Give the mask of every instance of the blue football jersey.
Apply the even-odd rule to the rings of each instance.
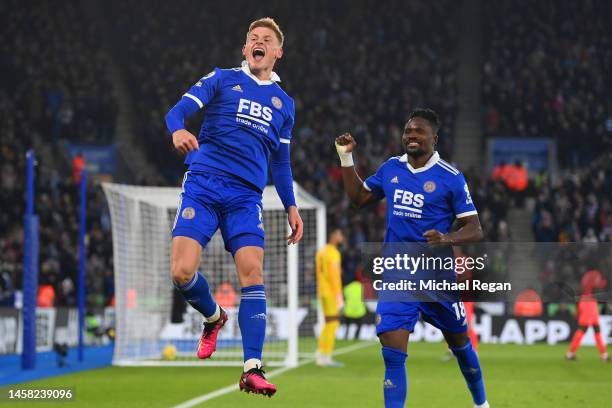
[[[190,98],[201,108],[206,107],[206,114],[198,137],[199,149],[190,153],[186,161],[190,170],[212,173],[219,172],[237,176],[262,190],[266,185],[268,168],[271,152],[275,152],[282,143],[290,143],[295,114],[294,101],[277,84],[280,80],[274,72],[271,80],[263,81],[254,76],[246,65],[241,68],[225,69],[215,68],[212,72],[202,78],[184,94],[183,98]]]
[[[415,169],[410,165],[406,154],[388,160],[380,166],[376,173],[365,180],[364,187],[373,193],[377,199],[387,198],[387,230],[384,242],[426,242],[423,233],[433,228],[443,233],[448,233],[454,219],[477,214],[476,209],[472,201],[466,181],[462,173],[440,158],[436,151],[424,167]]]

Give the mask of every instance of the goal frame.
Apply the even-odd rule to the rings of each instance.
[[[184,361],[149,360],[145,357],[135,358],[125,358],[122,349],[122,337],[127,331],[127,314],[120,311],[128,307],[128,281],[119,275],[124,272],[127,259],[121,259],[127,256],[125,251],[121,248],[122,242],[114,238],[121,235],[119,230],[121,226],[117,216],[121,203],[112,202],[111,194],[118,193],[137,202],[143,202],[167,211],[178,207],[181,188],[140,186],[113,183],[101,183],[109,204],[111,218],[113,239],[113,258],[115,285],[115,328],[116,336],[113,357],[113,365],[122,366],[242,366],[242,360],[214,360],[216,359]],[[267,365],[274,366],[297,367],[299,360],[299,322],[298,318],[299,298],[299,243],[295,245],[288,245],[286,249],[287,264],[287,321],[288,331],[286,356],[283,360],[269,361]],[[326,241],[326,207],[324,203],[307,192],[298,184],[294,182],[294,191],[299,210],[314,210],[316,219],[316,249],[323,247]],[[265,210],[285,210],[274,186],[266,186],[262,195],[262,205],[265,215]],[[129,216],[138,226],[141,220],[139,205],[129,207]],[[292,231],[287,223],[287,233]],[[314,258],[306,261],[314,263]],[[168,270],[168,281],[171,274]],[[170,237],[168,229],[168,241]]]

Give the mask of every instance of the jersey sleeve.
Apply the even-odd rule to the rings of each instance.
[[[172,107],[166,115],[166,125],[171,134],[180,129],[185,129],[184,122],[186,118],[205,106],[214,96],[220,82],[221,70],[216,68],[212,72],[202,78],[193,86],[188,90],[174,107]]]
[[[203,77],[184,94],[182,98],[188,98],[197,104],[200,109],[209,103],[215,95],[221,81],[222,73],[222,69],[216,68],[212,71]]]
[[[295,107],[292,100],[290,111],[280,131],[280,142],[289,144],[291,138],[295,120]]]
[[[287,143],[280,143],[280,145],[276,151],[272,152],[271,157],[270,168],[275,187],[280,198],[286,210],[291,206],[295,206],[296,204],[295,196],[293,188],[293,179],[290,160],[290,145]]]
[[[459,173],[454,179],[451,187],[452,195],[452,204],[454,213],[457,218],[460,218],[472,215],[476,215],[477,211],[473,203],[469,190],[468,185],[462,173]]]
[[[383,170],[384,164],[377,169],[376,173],[372,175],[365,180],[363,184],[364,188],[372,193],[376,199],[380,200],[380,199],[384,198],[383,177]]]

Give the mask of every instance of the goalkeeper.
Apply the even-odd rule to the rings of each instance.
[[[325,319],[324,327],[319,338],[318,349],[316,356],[316,364],[320,366],[329,367],[338,367],[343,364],[333,361],[331,357],[335,343],[336,333],[339,323],[339,312],[343,305],[342,288],[341,255],[338,248],[344,241],[344,236],[340,229],[336,228],[331,230],[327,245],[316,253],[316,268],[317,290],[318,296]]]
[[[241,67],[229,69],[216,68],[197,82],[166,115],[166,122],[176,149],[186,154],[189,170],[185,173],[179,205],[172,233],[172,279],[189,304],[204,316],[205,322],[196,355],[202,359],[209,358],[216,349],[217,336],[228,317],[212,297],[206,278],[198,270],[203,250],[217,229],[221,230],[226,250],[232,253],[242,290],[238,318],[243,343],[244,369],[239,384],[241,390],[272,396],[276,391],[276,386],[265,379],[261,361],[266,329],[266,293],[263,280],[264,226],[262,215],[262,193],[266,183],[269,163],[276,189],[286,210],[292,232],[287,239],[288,244],[295,244],[302,238],[303,227],[294,196],[289,147],[295,112],[294,101],[279,86],[280,79],[273,69],[275,62],[283,56],[283,33],[272,18],[262,18],[250,24],[242,51],[245,60]],[[184,119],[206,106],[206,114],[198,139],[184,128]]]

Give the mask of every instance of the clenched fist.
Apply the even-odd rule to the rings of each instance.
[[[340,154],[347,153],[351,153],[354,149],[356,145],[356,142],[352,136],[348,133],[344,133],[344,134],[340,136],[335,139],[335,145],[338,153]]]
[[[199,145],[196,137],[188,131],[184,129],[179,130],[175,131],[172,135],[174,147],[181,153],[186,154],[191,151],[199,149]]]

